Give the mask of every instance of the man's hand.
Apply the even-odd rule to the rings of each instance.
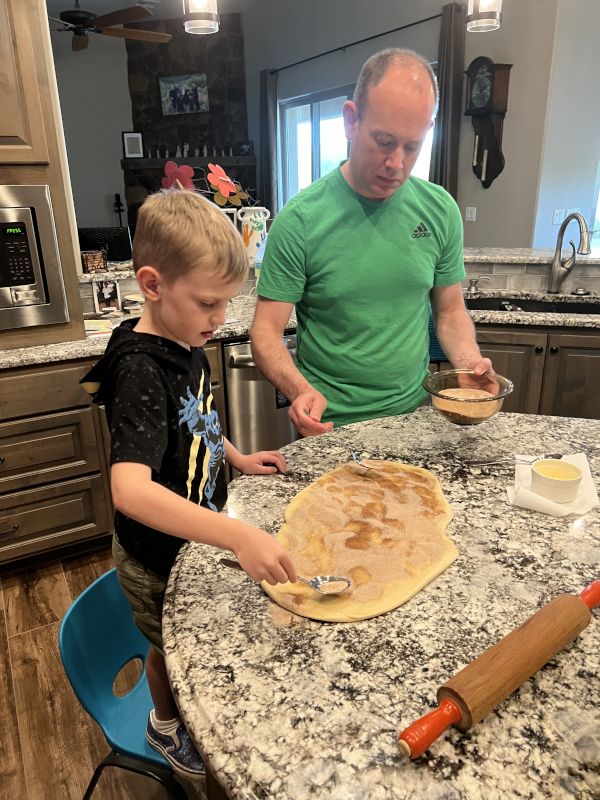
[[[286,473],[287,465],[285,459],[281,452],[277,451],[260,451],[246,455],[240,455],[235,466],[241,472],[249,475],[272,474],[279,472]]]
[[[238,561],[246,573],[256,581],[265,581],[271,585],[288,582],[296,582],[297,576],[291,557],[275,538],[258,528],[247,526],[248,530],[247,535],[243,535],[241,542],[234,551]]]
[[[321,417],[327,406],[327,400],[321,393],[314,389],[301,393],[293,402],[288,412],[291,420],[301,435],[306,436],[319,435],[333,430],[333,422],[321,423]]]
[[[474,370],[475,375],[459,375],[459,385],[464,388],[474,388],[486,391],[493,395],[499,394],[500,388],[499,383],[495,379],[491,360],[487,358],[480,358],[470,369]]]

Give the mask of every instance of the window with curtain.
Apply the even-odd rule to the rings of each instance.
[[[279,106],[280,152],[278,171],[281,205],[283,205],[296,194],[317,179],[335,169],[348,156],[348,143],[345,137],[342,110],[345,101],[353,96],[354,86],[348,86],[324,92],[320,92],[281,102]],[[412,174],[428,181],[432,151],[433,127],[427,136]]]
[[[279,103],[280,143],[281,157],[279,163],[280,196],[283,205],[297,193],[318,178],[330,172],[348,157],[348,145],[344,131],[342,109],[346,99],[351,99],[355,87],[347,86],[324,92],[315,93]]]

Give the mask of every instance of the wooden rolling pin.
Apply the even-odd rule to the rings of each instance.
[[[587,626],[591,618],[590,609],[600,605],[600,579],[585,587],[579,596],[567,594],[560,595],[545,606],[522,625],[503,638],[437,690],[438,708],[418,720],[399,734],[398,743],[400,750],[411,758],[418,758],[452,724],[464,732],[482,720],[487,714],[561,650]]]

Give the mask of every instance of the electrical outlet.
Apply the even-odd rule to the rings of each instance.
[[[473,222],[476,221],[476,214],[477,210],[476,207],[466,207],[465,214],[465,220]]]
[[[554,209],[553,215],[553,219],[552,224],[555,225],[560,225],[564,219],[566,215],[565,208],[560,208],[558,209]]]

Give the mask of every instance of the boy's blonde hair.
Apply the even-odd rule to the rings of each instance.
[[[149,196],[142,205],[138,213],[133,246],[133,265],[136,272],[143,266],[154,266],[167,281],[171,282],[197,268],[201,268],[231,282],[245,280],[248,270],[248,258],[240,236],[228,216],[211,202],[195,192],[179,189],[168,189]]]

